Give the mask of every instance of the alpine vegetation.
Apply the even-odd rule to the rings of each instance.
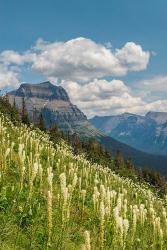
[[[90,162],[85,159],[83,155],[74,155],[69,147],[63,141],[55,146],[51,142],[47,133],[26,125],[15,125],[6,117],[2,114],[0,114],[0,216],[0,249],[4,250],[9,249],[65,249],[69,250],[76,249],[92,250],[125,249],[167,249],[167,197],[161,198],[147,185],[136,183],[130,179],[121,177],[105,167]]]

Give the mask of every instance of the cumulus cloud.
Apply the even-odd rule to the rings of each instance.
[[[118,80],[106,81],[108,80],[100,80],[96,79],[84,85],[81,85],[76,82],[68,81],[63,81],[61,84],[67,91],[69,94],[73,103],[77,104],[89,117],[95,115],[103,115],[116,114],[118,113],[132,110],[132,107],[144,106],[144,103],[140,97],[135,96],[131,93],[131,89],[126,86],[122,81]]]
[[[19,81],[19,77],[18,72],[13,69],[10,69],[6,66],[2,64],[0,64],[0,87],[1,89],[5,87],[11,86],[15,87],[18,86]]]
[[[108,81],[106,80],[100,80],[96,79],[84,85],[81,85],[76,82],[72,81],[62,81],[61,84],[68,92],[72,102],[74,103],[90,117],[97,115],[105,115],[118,114],[126,112],[144,114],[151,110],[162,111],[167,110],[167,100],[163,99],[157,99],[153,100],[144,98],[139,91],[138,94],[135,90],[127,86],[123,81],[117,80]]]
[[[143,113],[152,109],[160,110],[167,106],[166,101],[157,99],[150,101],[146,100],[139,88],[135,86],[136,92],[125,84],[123,81],[117,80],[108,81],[103,78],[110,77],[116,77],[123,76],[132,71],[140,71],[146,69],[150,58],[150,53],[146,51],[139,45],[132,42],[128,42],[121,48],[114,50],[111,43],[102,44],[97,43],[90,39],[80,37],[66,42],[47,42],[39,39],[34,46],[28,50],[21,53],[11,50],[4,51],[0,53],[0,87],[12,86],[15,87],[19,82],[19,74],[23,68],[25,72],[27,66],[47,78],[58,82],[66,89],[70,96],[73,103],[79,106],[88,116],[114,114],[126,112]],[[165,89],[164,84],[167,78],[163,77],[139,83],[146,93],[151,85],[153,90],[156,90],[160,80],[160,82]]]
[[[94,80],[90,82],[85,85],[81,85],[76,82],[68,81],[62,81],[61,85],[65,87],[70,93],[73,93],[73,99],[81,101],[96,101],[100,99],[107,99],[111,97],[111,95],[118,96],[119,96],[123,93],[127,92],[129,90],[128,89],[122,81],[118,80],[113,80],[111,81],[94,79]]]
[[[128,71],[140,71],[146,69],[147,66],[149,61],[150,55],[150,53],[148,52],[143,51],[142,47],[132,42],[127,42],[124,47],[120,49],[117,49],[115,56],[119,61],[122,66],[122,67],[126,67]]]
[[[26,63],[32,63],[32,62],[35,58],[35,53],[31,53],[30,51],[27,51],[22,54],[19,53],[15,51],[11,50],[6,50],[0,53],[0,62],[4,64],[5,65],[24,65]]]
[[[81,82],[83,83],[91,80],[95,78],[101,78],[111,76],[124,76],[130,71],[138,71],[146,69],[150,57],[150,53],[143,50],[141,46],[131,42],[126,43],[123,47],[114,51],[110,43],[105,44],[105,45],[97,43],[90,39],[81,37],[79,38],[73,39],[66,42],[54,42],[50,43],[39,39],[31,49],[22,53],[22,54],[12,50],[4,51],[0,54],[0,62],[6,65],[21,65],[29,63],[34,71],[44,75],[47,77],[54,77],[60,80],[68,80]]]
[[[121,76],[125,75],[130,71],[138,71],[146,69],[149,61],[150,56],[149,52],[143,50],[141,46],[136,44],[132,42],[126,43],[124,47],[115,51],[111,51],[111,46],[96,43],[92,40],[81,37],[64,42],[58,42],[48,43],[42,40],[37,41],[36,45],[34,49],[38,55],[34,59],[32,66],[33,70],[37,71],[50,77],[55,77],[59,79],[86,82],[92,79],[96,78],[100,78],[110,76]]]
[[[135,86],[136,88],[141,89],[148,91],[155,92],[159,91],[164,92],[164,91],[167,92],[167,75],[159,75],[157,76],[156,76],[150,79],[145,79],[136,83]]]

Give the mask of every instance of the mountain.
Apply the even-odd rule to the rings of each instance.
[[[149,153],[167,155],[167,113],[163,112],[149,112],[144,116],[134,114],[126,113],[120,115],[112,116],[106,116],[102,117],[96,116],[89,120],[96,128],[114,138],[135,148]]]
[[[18,109],[22,110],[23,96],[24,98],[25,104],[31,121],[37,120],[42,112],[46,128],[52,127],[55,123],[64,133],[68,133],[72,134],[76,133],[83,139],[94,138],[108,150],[115,154],[117,150],[121,150],[123,154],[126,159],[130,158],[134,161],[135,165],[140,167],[147,166],[160,171],[162,173],[167,175],[167,171],[164,162],[167,162],[167,157],[159,156],[155,156],[150,154],[144,153],[114,139],[108,136],[101,132],[96,128],[88,121],[86,116],[76,106],[72,104],[68,95],[66,91],[62,87],[53,85],[49,82],[42,82],[44,83],[33,84],[25,83],[20,85],[20,87],[16,90],[7,93],[10,102],[13,106],[14,102]]]
[[[69,134],[78,133],[84,137],[91,137],[100,134],[97,129],[90,124],[87,119],[85,115],[76,106],[72,104],[65,90],[60,86],[55,86],[48,81],[36,84],[27,84],[29,83],[21,84],[17,90],[12,91],[8,93],[8,97],[11,104],[15,103],[18,109],[22,109],[23,96],[25,102],[26,108],[28,111],[29,117],[31,121],[37,120],[42,112],[44,120],[45,126],[47,128],[51,127],[56,123],[60,129],[65,133],[71,133]]]

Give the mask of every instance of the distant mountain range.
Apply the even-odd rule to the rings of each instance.
[[[135,114],[125,113],[121,115],[111,116],[106,116],[102,117],[96,116],[89,120],[96,128],[119,141],[127,144],[135,148],[149,153],[167,155],[167,113],[163,112],[149,112],[144,116],[137,115]]]
[[[28,84],[30,83],[21,84],[17,90],[12,91],[7,94],[11,104],[15,103],[18,109],[22,110],[22,102],[24,97],[25,104],[31,121],[34,121],[34,113],[37,120],[42,112],[46,128],[52,127],[55,123],[64,133],[68,133],[72,134],[77,133],[82,139],[86,139],[93,138],[103,145],[108,151],[112,151],[113,154],[115,154],[117,150],[121,150],[123,154],[126,159],[131,158],[136,165],[141,167],[148,166],[160,171],[162,173],[167,175],[166,165],[165,162],[167,163],[167,156],[161,156],[149,154],[145,153],[123,143],[105,134],[110,134],[111,130],[112,130],[118,126],[120,122],[124,120],[124,117],[129,117],[130,123],[130,128],[134,123],[134,127],[137,119],[142,125],[142,117],[137,116],[131,117],[131,114],[125,114],[115,119],[115,126],[113,121],[111,126],[104,125],[109,121],[108,117],[100,118],[101,117],[96,117],[89,122],[86,116],[78,109],[76,105],[72,104],[66,91],[62,87],[53,85],[49,82],[45,82],[37,84]],[[152,121],[153,119],[148,117],[153,116],[152,112],[150,115],[148,113],[147,119]],[[154,123],[160,123],[159,119],[155,116]],[[151,128],[153,127],[152,122],[149,122]],[[105,133],[101,132],[104,131]]]

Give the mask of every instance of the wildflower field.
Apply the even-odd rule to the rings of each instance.
[[[75,249],[90,250],[96,250],[111,249],[115,250],[128,249],[140,250],[149,249],[167,249],[167,203],[165,197],[160,199],[157,194],[152,192],[149,186],[132,182],[132,180],[120,177],[107,168],[93,164],[84,159],[84,156],[77,156],[73,155],[69,147],[63,142],[54,147],[47,134],[37,129],[23,125],[15,125],[2,114],[0,114],[0,249],[5,250],[12,249],[40,249],[71,250]]]

